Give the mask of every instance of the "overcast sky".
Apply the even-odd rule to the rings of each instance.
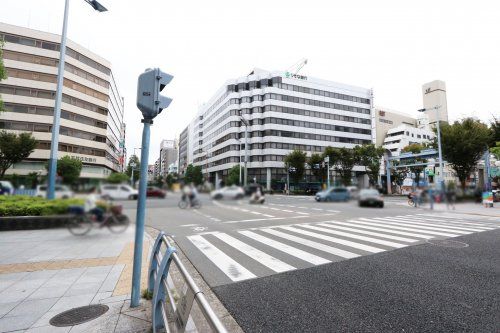
[[[445,81],[447,86],[448,110],[451,120],[472,115],[486,121],[500,114],[500,1],[403,1],[399,0],[317,1],[274,0],[230,1],[100,0],[110,11],[98,14],[83,0],[70,0],[69,38],[110,61],[121,93],[126,102],[127,144],[129,155],[140,145],[142,127],[140,114],[135,105],[137,76],[147,67],[158,67],[174,76],[172,83],[163,91],[175,101],[157,117],[152,128],[150,164],[158,157],[160,140],[176,138],[196,113],[199,105],[207,101],[227,79],[246,75],[255,67],[273,70],[285,70],[302,58],[308,58],[309,62],[300,72],[305,75],[374,89],[375,105],[410,113],[422,107],[421,84],[437,79]],[[1,0],[0,21],[61,34],[64,0]]]

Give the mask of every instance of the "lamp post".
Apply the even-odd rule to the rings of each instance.
[[[65,61],[67,31],[69,8],[69,0],[65,0],[65,6],[63,24],[60,47],[60,55],[58,67],[57,87],[56,91],[54,112],[52,130],[51,147],[49,160],[48,183],[47,199],[54,199],[55,195],[55,188],[57,164],[59,133],[60,123],[61,105],[63,84]],[[97,11],[102,12],[107,11],[107,9],[95,0],[84,0],[88,3]]]
[[[248,172],[247,166],[248,158],[248,128],[249,124],[248,120],[247,120],[241,116],[240,115],[240,120],[241,120],[245,127],[245,151],[244,170],[244,185],[246,188],[247,184]]]
[[[134,170],[136,166],[137,166],[135,162],[132,161],[130,164],[131,168],[131,185],[134,189]],[[135,151],[139,149],[139,150],[143,148],[139,147],[133,149],[133,156],[137,156],[135,152]]]
[[[326,156],[324,159],[325,164],[326,162],[327,170],[327,188],[330,188],[330,173],[329,160],[330,162],[329,156]]]
[[[444,191],[444,179],[442,154],[441,141],[440,128],[439,113],[438,111],[441,106],[441,105],[434,107],[430,109],[423,108],[418,110],[419,112],[423,112],[434,109],[436,112],[436,122],[438,141],[438,147],[439,167],[440,168],[439,183],[442,191],[443,189]]]
[[[239,146],[238,150],[239,156],[239,186],[241,186],[242,182],[242,176],[241,159],[241,138],[238,138]]]

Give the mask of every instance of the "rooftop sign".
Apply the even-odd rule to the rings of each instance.
[[[288,78],[293,78],[303,80],[307,80],[307,76],[300,75],[291,73],[287,71],[286,73],[285,71],[285,77]]]

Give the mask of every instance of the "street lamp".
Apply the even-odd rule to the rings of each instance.
[[[242,176],[241,159],[241,138],[238,137],[238,143],[239,163],[239,186],[241,186],[242,182]]]
[[[443,168],[442,152],[441,143],[440,126],[439,113],[438,111],[441,106],[441,105],[428,109],[425,108],[417,110],[420,112],[423,112],[434,109],[436,112],[436,122],[438,141],[438,148],[439,166],[440,170],[439,181],[441,188],[441,190],[444,190],[444,183],[443,185],[444,180],[443,175],[444,177]]]
[[[134,168],[137,166],[135,162],[133,160],[130,164],[131,168],[131,185],[134,189]],[[136,150],[140,150],[143,148],[139,147],[133,149],[133,156],[137,156],[135,152]]]
[[[60,47],[60,55],[58,67],[57,88],[56,92],[52,131],[51,147],[49,161],[48,184],[47,199],[54,199],[55,195],[55,186],[57,165],[58,147],[60,122],[61,106],[63,84],[66,46],[69,5],[69,0],[65,0],[65,6],[63,24]],[[95,0],[84,0],[89,4],[97,11],[102,12],[107,11],[107,9]]]
[[[248,169],[247,170],[248,154],[248,126],[250,125],[248,121],[249,120],[247,120],[241,116],[240,115],[240,120],[241,120],[245,127],[245,152],[244,171],[244,186],[246,187],[247,185]]]

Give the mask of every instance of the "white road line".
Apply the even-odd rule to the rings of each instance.
[[[266,217],[271,218],[275,217],[275,216],[267,214],[260,214]]]
[[[380,226],[384,226],[388,228],[393,228],[393,229],[410,231],[422,233],[448,237],[456,237],[460,235],[455,234],[439,232],[420,229],[421,228],[411,227],[404,224],[401,227],[401,224],[396,224],[386,221],[384,221],[373,219],[360,218],[359,220],[366,221],[372,224],[373,225]]]
[[[456,230],[451,230],[443,228],[437,227],[427,226],[418,224],[418,222],[411,222],[413,221],[397,218],[374,218],[374,219],[382,221],[387,221],[392,224],[396,225],[407,226],[425,230],[451,232],[455,234],[464,235],[470,234],[472,232]]]
[[[417,239],[408,238],[390,235],[382,233],[373,232],[364,230],[360,230],[356,228],[349,227],[345,227],[337,225],[331,224],[335,222],[334,221],[330,221],[329,220],[330,224],[324,223],[319,223],[314,225],[320,225],[326,227],[343,230],[370,235],[400,241],[412,243],[418,241]]]
[[[215,218],[211,218],[212,221],[216,222],[220,222],[222,220]]]
[[[472,225],[476,226],[485,227],[495,227],[494,225],[490,224],[490,222],[479,221],[469,220],[461,218],[456,217],[452,219],[449,218],[444,216],[423,215],[420,216],[422,217],[435,218],[446,220],[447,223],[462,224]]]
[[[323,209],[319,208],[311,208],[312,210],[323,211]]]
[[[189,236],[187,237],[196,247],[226,275],[233,281],[240,281],[257,277],[244,267],[220,250],[208,241],[198,234],[194,236]]]
[[[280,227],[280,228],[300,234],[309,236],[317,238],[344,245],[354,248],[363,250],[369,252],[376,253],[386,251],[383,249],[374,247],[350,241],[329,236],[300,229],[293,227]],[[309,228],[312,226],[302,225],[300,227]]]
[[[445,221],[441,222],[438,220],[435,221],[431,219],[416,218],[414,217],[410,218],[404,217],[397,217],[400,219],[409,220],[412,224],[416,224],[428,226],[434,226],[454,230],[454,229],[467,231],[478,232],[484,231],[487,230],[491,230],[494,228],[480,228],[466,227],[456,224],[457,225],[451,224],[449,224]]]
[[[326,211],[336,213],[340,212],[341,211],[335,210],[328,210]]]
[[[333,247],[320,243],[292,235],[276,230],[269,228],[264,228],[266,229],[261,229],[261,231],[289,240],[293,241],[297,243],[305,245],[321,251],[345,258],[352,258],[359,257],[359,255],[348,251],[343,250]]]
[[[384,240],[379,239],[370,237],[362,236],[350,233],[330,229],[320,228],[322,227],[310,226],[305,225],[301,227],[328,233],[363,241],[382,245],[390,247],[398,248],[402,248],[408,246],[407,244],[403,244],[395,242]]]
[[[328,263],[332,262],[331,261],[296,248],[274,240],[260,235],[256,233],[249,231],[239,231],[239,233],[257,241],[274,248],[305,261],[317,265]]]
[[[293,213],[304,215],[309,215],[309,213],[303,212],[295,212]]]
[[[282,210],[280,211],[292,213],[294,212],[290,210]]]
[[[292,270],[296,269],[296,268],[251,246],[225,233],[219,233],[214,235],[214,236],[248,256],[265,266],[276,272],[283,272]]]
[[[200,225],[198,224],[187,224],[183,225],[179,225],[182,227],[192,227]]]
[[[366,229],[380,231],[413,237],[426,239],[430,239],[434,238],[434,236],[419,234],[412,232],[406,232],[402,231],[394,230],[389,227],[378,224],[356,220],[349,220],[350,223],[342,222],[333,222],[333,223],[350,226],[356,225],[356,227]]]

